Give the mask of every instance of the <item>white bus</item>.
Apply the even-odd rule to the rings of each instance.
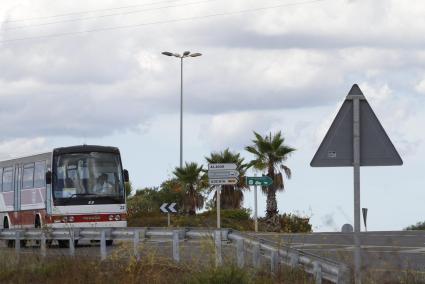
[[[118,148],[99,146],[84,145],[70,147],[56,148],[51,152],[4,161],[0,161],[0,228],[13,228],[68,227],[126,227],[126,198],[124,182],[128,182],[128,171],[122,169],[121,157]],[[60,241],[58,246],[67,246],[68,242]],[[9,240],[8,245],[13,246],[14,242]],[[109,245],[112,240],[108,240]]]

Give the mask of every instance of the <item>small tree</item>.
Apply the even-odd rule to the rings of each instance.
[[[173,173],[175,176],[178,183],[180,192],[182,192],[183,196],[183,206],[185,211],[190,215],[195,215],[197,209],[201,209],[203,207],[205,199],[204,192],[205,188],[208,186],[208,182],[207,178],[204,174],[202,165],[198,167],[198,164],[193,162],[189,163],[186,162],[184,167],[176,167]]]
[[[262,191],[267,195],[266,218],[271,218],[277,215],[278,213],[276,197],[276,191],[284,191],[284,183],[282,173],[279,171],[283,170],[287,178],[291,178],[291,172],[290,168],[283,164],[291,153],[295,151],[295,149],[289,146],[284,144],[284,139],[280,131],[276,133],[264,136],[264,137],[254,131],[255,139],[251,141],[255,144],[245,147],[245,149],[256,157],[247,165],[261,171],[266,171],[268,176],[273,180],[273,185],[262,187]]]

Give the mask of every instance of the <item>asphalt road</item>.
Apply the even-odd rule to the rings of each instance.
[[[385,272],[393,272],[410,270],[425,274],[425,232],[417,231],[383,231],[377,232],[361,232],[362,258],[362,263],[363,269],[374,272],[378,271]],[[271,240],[280,244],[285,245],[307,252],[331,258],[352,265],[352,261],[354,246],[353,235],[342,233],[326,233],[294,234],[257,233],[256,236],[260,238]]]

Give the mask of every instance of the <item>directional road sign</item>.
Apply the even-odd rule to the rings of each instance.
[[[163,203],[160,208],[160,210],[164,213],[177,213],[177,211],[175,207],[176,205],[176,203]]]
[[[231,170],[236,170],[237,166],[236,164],[232,163],[217,163],[213,164],[209,164],[208,167],[208,171],[214,171]]]
[[[214,179],[231,178],[236,178],[239,176],[239,172],[235,170],[228,170],[218,171],[212,170],[214,171],[208,171],[208,176],[210,179]]]
[[[214,186],[225,185],[234,185],[238,183],[238,179],[236,178],[224,178],[222,179],[209,179],[209,184]]]
[[[263,176],[259,177],[246,177],[246,183],[250,186],[254,185],[263,186],[268,186],[272,184],[273,182],[273,181],[270,177],[266,176]]]

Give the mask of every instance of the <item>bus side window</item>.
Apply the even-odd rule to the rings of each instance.
[[[7,168],[4,168],[3,171],[3,175],[2,179],[3,183],[3,190],[4,192],[9,191],[13,191],[13,168],[11,167]]]
[[[30,163],[32,164],[25,164],[24,167],[23,172],[23,176],[22,181],[23,179],[23,184],[22,188],[25,189],[33,188],[34,186],[34,163]]]
[[[3,170],[4,169],[0,168],[0,192],[2,192],[2,184]]]
[[[34,177],[34,187],[37,188],[45,187],[46,186],[45,181],[46,166],[46,162],[44,161],[38,161],[40,162],[35,162]]]

